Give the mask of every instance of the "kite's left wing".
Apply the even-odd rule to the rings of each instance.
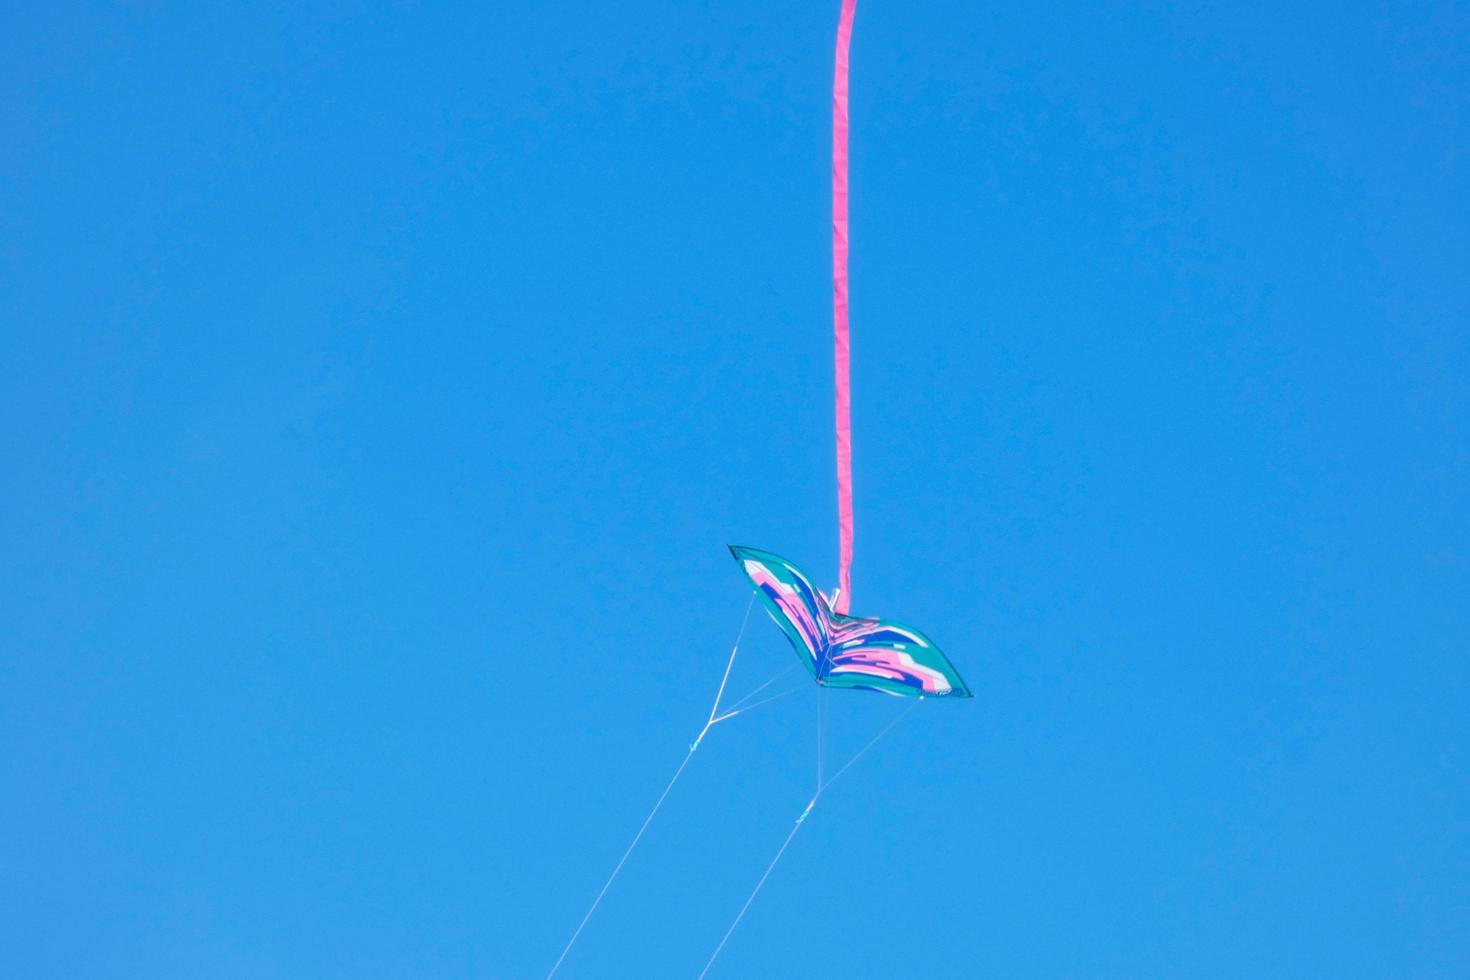
[[[789,639],[814,679],[819,679],[830,644],[830,617],[826,600],[795,565],[776,555],[756,549],[730,545],[730,551],[754,586],[763,606]]]

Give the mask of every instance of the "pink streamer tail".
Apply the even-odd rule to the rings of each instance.
[[[850,567],[852,558],[853,532],[849,361],[850,356],[849,337],[848,259],[849,247],[848,198],[848,138],[849,134],[848,85],[850,40],[856,0],[843,0],[836,45],[833,121],[833,245],[837,477],[840,542],[839,590],[834,603],[835,613],[846,615],[850,604]]]

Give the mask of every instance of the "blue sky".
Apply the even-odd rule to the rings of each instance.
[[[835,578],[828,202],[831,48],[837,3],[324,5],[21,4],[0,40],[0,534],[1,974],[31,977],[542,977],[701,723],[747,600],[726,543],[762,546]],[[1470,204],[1470,13],[1459,3],[990,6],[861,2],[853,44],[854,610],[920,625],[951,653],[977,697],[922,705],[823,798],[710,976],[1447,977],[1470,974],[1470,521]],[[815,695],[806,690],[714,730],[560,973],[562,977],[694,976],[813,787]],[[888,698],[832,696],[828,749],[838,759],[893,715]],[[774,626],[753,620],[731,688],[747,690],[792,660]]]

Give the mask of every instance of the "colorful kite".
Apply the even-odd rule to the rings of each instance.
[[[836,611],[833,601],[813,587],[807,578],[795,565],[775,555],[750,548],[731,546],[730,550],[753,585],[762,604],[788,638],[817,683],[825,687],[873,690],[892,695],[916,697],[973,696],[949,660],[922,632],[892,622],[844,615]]]
[[[839,524],[839,586],[830,598],[817,591],[793,564],[767,552],[732,546],[731,551],[755,586],[763,604],[803,658],[818,685],[873,690],[901,696],[972,696],[951,663],[921,632],[879,620],[848,617],[854,522],[852,506],[848,268],[849,240],[848,232],[849,52],[855,0],[844,0],[837,33],[833,98],[833,273],[837,475]]]
[[[949,660],[923,633],[891,622],[849,616],[853,535],[849,361],[850,357],[848,285],[848,62],[855,0],[843,0],[838,30],[835,61],[833,135],[833,261],[837,476],[839,527],[839,586],[830,597],[818,591],[794,564],[771,553],[732,545],[730,550],[753,586],[763,606],[788,638],[817,684],[824,688],[861,689],[920,699],[944,696],[971,697],[971,693]],[[704,980],[822,793],[904,716],[894,719],[831,777],[822,777],[820,698],[817,788],[698,976]]]
[[[837,35],[833,128],[833,260],[837,475],[839,524],[839,587],[829,596],[819,591],[794,564],[768,552],[733,545],[730,550],[753,587],[753,593],[787,637],[820,688],[869,690],[914,699],[973,696],[948,658],[921,632],[892,622],[849,615],[853,537],[849,363],[848,262],[848,59],[855,0],[843,0]],[[547,980],[555,975],[712,726],[795,692],[793,688],[752,701],[783,674],[777,674],[738,700],[721,708],[744,630],[743,622],[707,718],[686,754],[553,965]],[[901,712],[832,775],[823,776],[822,696],[818,696],[817,788],[698,976],[704,979],[823,792],[909,713]]]

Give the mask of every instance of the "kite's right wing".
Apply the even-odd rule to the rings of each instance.
[[[967,686],[945,654],[923,632],[891,621],[834,615],[831,635],[832,643],[825,672],[818,680],[825,686],[872,690],[892,695],[913,697],[972,696]]]

